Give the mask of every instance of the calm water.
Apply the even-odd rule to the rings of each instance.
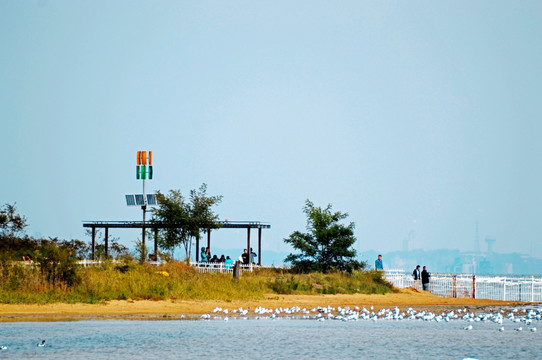
[[[381,320],[376,322],[364,320],[347,322],[300,319],[230,319],[230,321],[216,320],[207,321],[197,320],[144,321],[120,320],[105,320],[66,322],[0,323],[0,344],[9,348],[0,352],[0,359],[199,359],[204,358],[223,359],[227,358],[240,359],[462,359],[469,357],[480,359],[542,359],[542,329],[531,333],[525,325],[523,332],[516,332],[513,322],[504,322],[505,332],[498,332],[499,325],[487,322],[473,323],[473,330],[462,330],[467,324],[459,320],[448,322],[427,322],[420,320],[401,321]],[[36,346],[43,339],[47,339],[47,346],[41,349]]]

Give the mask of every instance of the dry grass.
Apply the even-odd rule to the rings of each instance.
[[[77,276],[81,280],[70,288],[61,283],[54,286],[48,283],[35,267],[11,266],[3,265],[0,286],[0,303],[98,303],[111,300],[165,300],[169,299],[188,300],[220,300],[224,301],[245,300],[263,300],[266,294],[325,294],[386,293],[392,291],[391,285],[383,280],[380,272],[355,272],[351,274],[338,273],[328,274],[315,273],[307,274],[294,274],[281,270],[266,269],[252,272],[244,272],[240,279],[234,279],[231,274],[209,273],[199,273],[183,262],[173,262],[158,267],[134,264],[117,265],[107,264],[101,267],[79,268]]]

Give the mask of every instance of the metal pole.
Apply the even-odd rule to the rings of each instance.
[[[472,282],[472,298],[476,298],[476,283],[475,279],[476,279],[474,274],[473,273]]]
[[[95,242],[96,228],[94,225],[92,228],[92,247],[91,260],[95,260]]]
[[[261,238],[262,230],[261,226],[259,226],[258,231],[258,265],[261,266]]]
[[[207,236],[207,246],[209,249],[210,252],[211,250],[211,231],[212,230],[208,229]]]
[[[108,228],[106,225],[105,230],[105,256],[107,260],[108,257]]]
[[[158,258],[158,254],[157,256],[158,250],[158,229],[156,226],[154,229],[154,253],[155,259],[157,262]]]
[[[196,236],[196,262],[199,262],[199,250],[200,252],[199,243],[199,236]]]
[[[142,258],[142,262],[145,262],[146,260],[146,254],[145,235],[145,221],[146,205],[144,205],[142,206],[143,216],[142,237],[142,252],[141,256]]]
[[[247,229],[247,251],[248,253],[249,265],[251,265],[250,259],[251,255],[250,244],[250,224],[249,227]]]
[[[145,178],[143,178],[143,203],[142,207],[143,215],[142,239],[142,252],[141,257],[142,257],[141,261],[144,262],[146,261],[146,255],[145,234],[145,216],[147,204],[147,200],[145,192]],[[145,170],[146,172],[146,168],[145,166]],[[146,178],[146,174],[145,172],[145,176]]]
[[[531,302],[534,302],[534,276],[531,276]]]

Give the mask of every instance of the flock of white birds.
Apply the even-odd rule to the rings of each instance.
[[[423,310],[418,311],[411,308],[402,311],[397,307],[390,309],[383,308],[375,312],[373,306],[369,308],[355,306],[354,308],[346,307],[317,307],[309,309],[296,306],[292,307],[281,307],[272,309],[259,306],[253,310],[242,307],[230,310],[217,307],[210,313],[202,314],[200,320],[222,320],[227,321],[231,318],[242,319],[252,318],[257,319],[274,319],[284,317],[308,319],[313,319],[320,322],[335,320],[336,321],[356,321],[360,320],[373,321],[418,321],[439,322],[461,321],[465,323],[459,328],[467,331],[472,330],[477,322],[491,322],[496,324],[499,332],[505,331],[505,325],[514,331],[520,332],[527,329],[532,332],[537,332],[536,324],[542,320],[542,308],[515,308],[494,310],[485,312],[475,313],[464,308],[460,309],[444,311],[438,314]],[[8,350],[8,346],[0,345],[0,351]],[[45,347],[45,339],[37,346]]]
[[[499,325],[498,331],[503,332],[505,328],[504,324],[508,323],[514,331],[522,332],[524,327],[532,332],[537,332],[536,323],[542,320],[542,309],[532,308],[515,308],[494,310],[486,312],[474,313],[466,308],[446,311],[437,314],[433,312],[424,310],[418,311],[411,308],[402,311],[397,307],[390,309],[383,308],[375,312],[373,306],[369,308],[355,306],[354,308],[346,307],[317,307],[309,309],[296,306],[290,308],[286,307],[271,309],[259,306],[253,310],[249,308],[225,309],[217,307],[210,313],[202,314],[199,318],[203,320],[219,319],[227,321],[232,317],[248,319],[250,317],[257,319],[275,319],[279,317],[292,317],[322,321],[332,320],[341,321],[347,321],[368,320],[372,321],[387,320],[393,320],[397,321],[406,320],[433,321],[437,322],[459,320],[466,322],[466,326],[462,327],[463,330],[472,330],[475,323],[480,322],[491,322]]]

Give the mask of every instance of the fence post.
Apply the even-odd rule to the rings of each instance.
[[[503,281],[503,299],[501,300],[505,301],[506,299],[506,278],[504,278]]]
[[[241,262],[237,261],[234,263],[233,270],[233,278],[238,279],[239,279],[240,275],[240,263]]]
[[[474,274],[473,273],[472,280],[472,298],[476,298],[476,281],[475,281],[476,279]]]
[[[534,276],[531,276],[531,302],[534,302]]]
[[[457,281],[455,273],[453,276],[452,274],[452,294],[453,298],[457,298]]]

